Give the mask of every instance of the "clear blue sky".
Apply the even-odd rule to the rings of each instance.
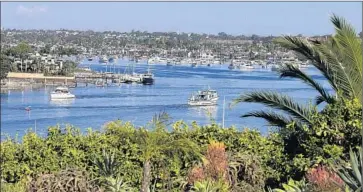
[[[362,29],[362,3],[358,2],[182,2],[101,2],[1,2],[1,25],[6,28],[29,29],[59,29],[59,28],[103,31],[107,30],[124,31],[138,30],[145,31],[173,31],[215,34],[219,32],[225,32],[230,34],[261,35],[270,35],[293,34],[316,35],[331,34],[334,29],[329,19],[331,13],[335,13],[346,18],[360,33]]]

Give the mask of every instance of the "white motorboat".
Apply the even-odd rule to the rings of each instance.
[[[75,95],[71,94],[68,89],[67,87],[57,87],[51,94],[51,98],[52,100],[57,99],[70,99],[75,98]]]
[[[207,90],[198,91],[196,94],[192,94],[188,101],[188,105],[193,106],[206,106],[217,105],[217,100],[218,102],[219,97],[216,90],[207,89]]]

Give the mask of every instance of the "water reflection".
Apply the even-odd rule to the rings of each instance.
[[[50,105],[57,106],[70,106],[74,104],[75,100],[74,98],[70,99],[62,99],[50,100]]]
[[[217,114],[218,108],[217,106],[199,106],[195,107],[190,107],[190,109],[193,113],[199,115],[197,116],[202,116],[207,118],[210,119],[215,119],[217,118]]]

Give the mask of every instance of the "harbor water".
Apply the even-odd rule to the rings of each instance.
[[[29,88],[23,91],[11,91],[1,94],[1,128],[2,136],[7,135],[13,136],[17,135],[22,136],[29,128],[36,129],[38,134],[45,135],[47,128],[58,124],[62,126],[69,124],[78,127],[84,132],[88,127],[99,131],[105,123],[115,120],[130,121],[137,126],[142,126],[149,122],[154,114],[164,111],[171,115],[172,121],[183,120],[188,123],[196,120],[200,126],[214,121],[222,125],[223,113],[223,101],[225,97],[225,127],[234,125],[237,129],[250,128],[255,128],[265,133],[268,131],[267,123],[261,119],[253,118],[240,118],[241,115],[252,110],[266,109],[260,104],[243,103],[230,107],[230,103],[241,94],[254,90],[271,90],[290,95],[301,103],[309,103],[318,93],[299,81],[291,79],[279,79],[277,72],[261,69],[247,71],[229,70],[226,65],[202,66],[195,67],[185,66],[169,66],[157,64],[136,63],[134,72],[143,73],[150,67],[155,77],[155,85],[128,84],[114,85],[107,87],[97,87],[93,85],[80,86],[70,89],[71,93],[76,95],[75,100],[61,101],[50,101],[50,94],[56,87],[46,87],[39,89],[33,89]],[[219,97],[218,105],[211,107],[189,107],[186,102],[191,93],[209,87],[218,91]],[[107,67],[108,71],[123,73],[128,63],[127,61],[119,61],[114,65]],[[324,86],[329,86],[322,76],[314,68],[308,68],[303,70],[310,74]],[[84,61],[84,65],[89,65],[92,70],[99,71],[106,71],[106,65]],[[28,106],[31,110],[25,110]]]

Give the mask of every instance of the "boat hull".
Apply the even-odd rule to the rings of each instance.
[[[71,99],[75,98],[75,95],[68,93],[70,94],[61,94],[57,93],[53,93],[51,94],[51,98],[52,100],[67,99]]]
[[[154,84],[154,79],[152,78],[143,78],[142,83],[142,84],[146,85],[150,85]]]
[[[189,100],[188,105],[193,106],[212,106],[217,105],[217,102],[215,101],[190,101]]]

